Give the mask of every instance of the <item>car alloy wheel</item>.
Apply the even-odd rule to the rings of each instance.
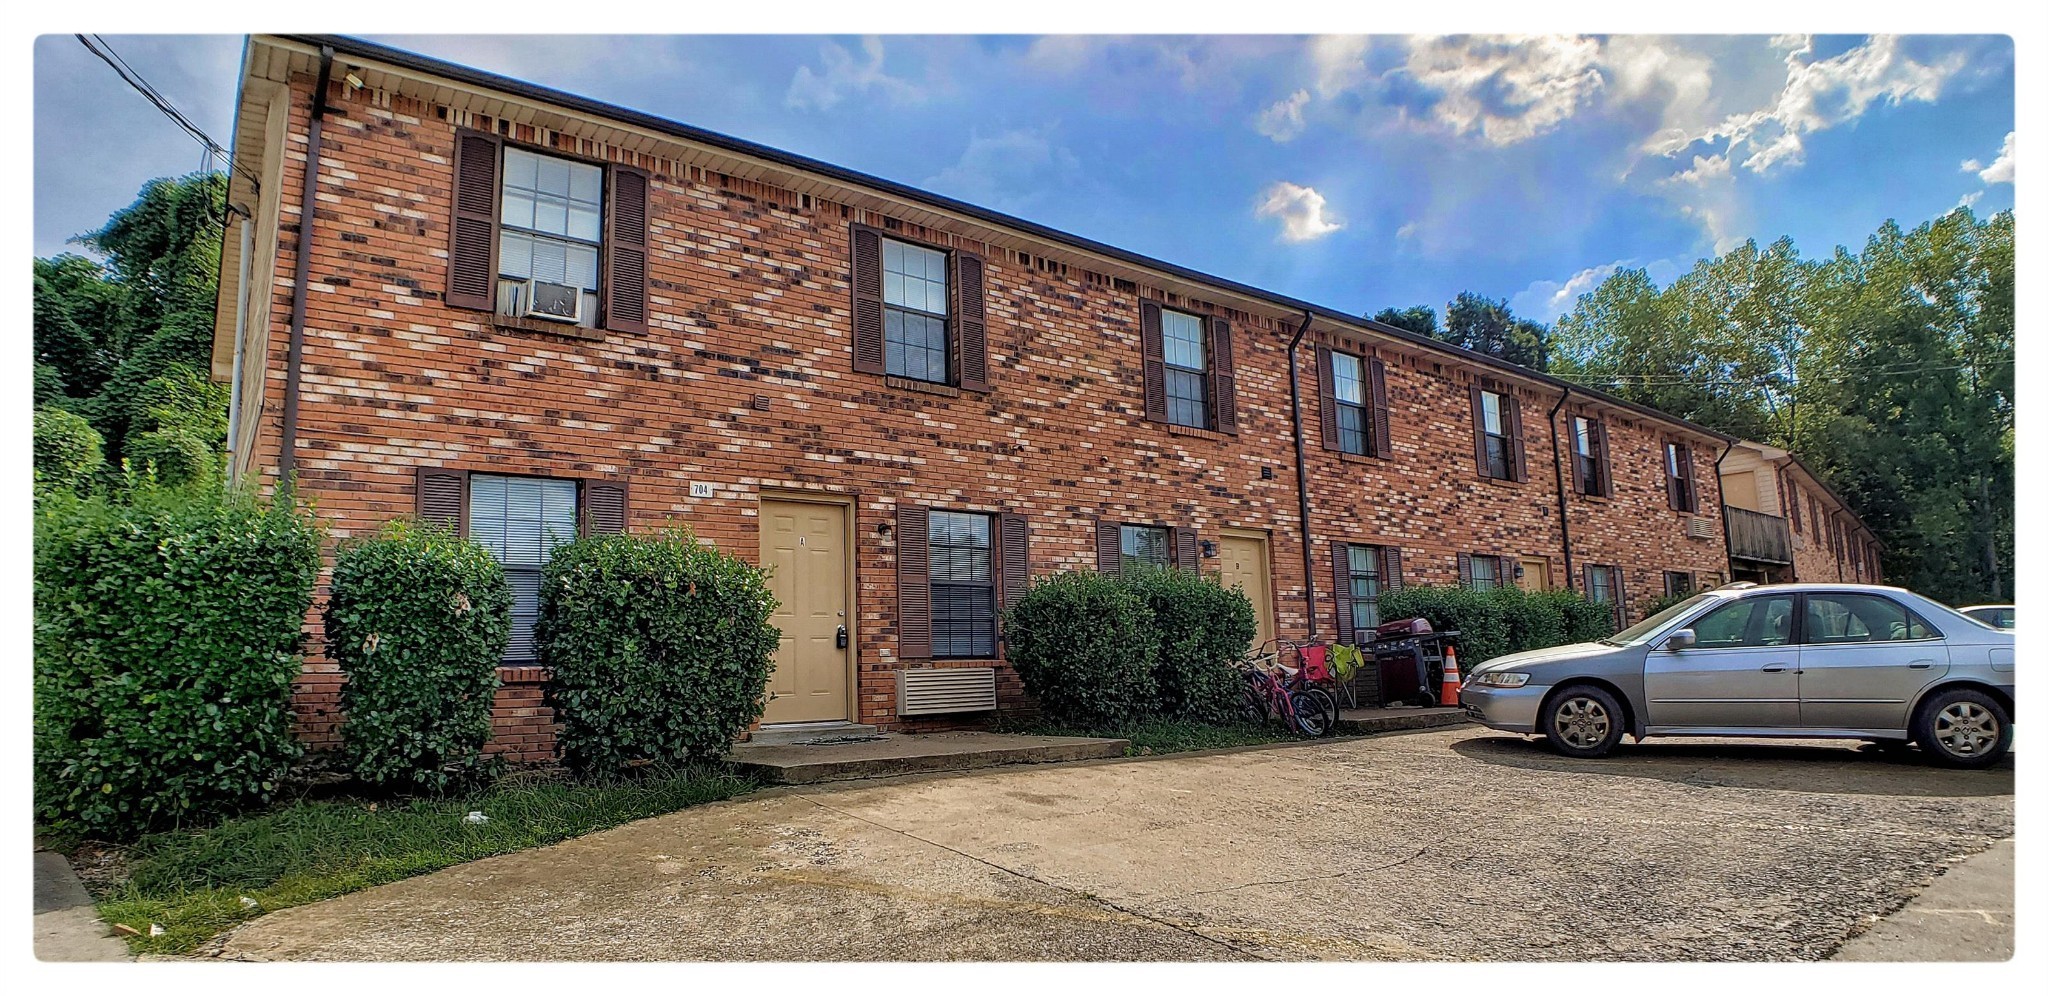
[[[1568,745],[1578,750],[1592,750],[1605,743],[1612,728],[1612,719],[1603,703],[1589,696],[1577,695],[1568,697],[1559,703],[1554,718],[1554,725],[1559,737]]]
[[[1959,758],[1979,757],[1999,742],[2001,731],[1998,718],[1980,704],[1969,700],[1963,700],[1950,703],[1939,711],[1934,718],[1933,733],[1945,751]]]

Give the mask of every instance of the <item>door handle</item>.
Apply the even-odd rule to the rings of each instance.
[[[847,648],[849,640],[849,636],[847,627],[843,623],[837,627],[835,638],[835,649],[843,649]]]
[[[1789,665],[1782,663],[1774,663],[1764,665],[1761,670],[1765,672],[1774,673],[1784,672],[1789,669]]]
[[[1922,670],[1931,668],[1934,662],[1931,660],[1919,660],[1912,662],[1908,665],[1910,669]]]

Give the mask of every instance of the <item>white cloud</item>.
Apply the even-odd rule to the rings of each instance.
[[[1985,190],[1978,190],[1967,193],[1960,198],[1956,208],[1973,208],[1984,195]]]
[[[1369,36],[1357,35],[1325,35],[1313,38],[1309,43],[1309,59],[1314,72],[1318,92],[1323,96],[1328,97],[1349,89],[1368,77],[1364,61],[1373,43]]]
[[[884,70],[884,45],[879,37],[869,36],[862,39],[861,47],[866,60],[859,60],[843,46],[829,41],[821,49],[822,71],[815,71],[809,66],[800,66],[793,77],[785,98],[786,105],[793,109],[829,110],[850,95],[877,91],[894,102],[914,102],[922,97],[921,89],[909,81],[888,75]]]
[[[1667,178],[1661,182],[1699,185],[1730,176],[1730,160],[1725,154],[1712,156],[1695,156],[1691,168]]]
[[[1037,129],[1018,129],[985,136],[977,133],[971,137],[959,160],[939,173],[924,180],[922,185],[936,192],[1015,213],[1027,210],[1049,195],[1063,191],[1074,191],[1086,182],[1077,157],[1068,148],[1053,141],[1056,123]]]
[[[1271,185],[1263,192],[1255,213],[1260,218],[1275,217],[1281,221],[1281,240],[1287,242],[1303,242],[1317,240],[1340,229],[1344,226],[1328,214],[1325,198],[1313,188],[1281,181]]]
[[[1305,88],[1296,91],[1288,97],[1271,105],[1261,112],[1255,123],[1256,131],[1278,142],[1285,143],[1299,135],[1305,127],[1302,111],[1310,99],[1310,94]]]
[[[1586,37],[1546,36],[1515,38],[1465,36],[1411,38],[1405,71],[1416,84],[1438,95],[1428,113],[1460,135],[1476,131],[1493,145],[1506,146],[1543,134],[1574,115],[1580,106],[1592,100],[1607,84],[1600,65],[1600,42]]]
[[[1562,282],[1543,280],[1536,281],[1510,299],[1510,307],[1517,315],[1548,323],[1571,311],[1580,296],[1593,290],[1607,277],[1629,264],[1628,259],[1611,262],[1583,269]]]
[[[1962,165],[1962,171],[1976,173],[1981,181],[1987,185],[1999,183],[2013,183],[2015,170],[2014,149],[2015,133],[2009,132],[2005,137],[1998,156],[1989,166],[1985,166],[1975,158],[1965,160]]]

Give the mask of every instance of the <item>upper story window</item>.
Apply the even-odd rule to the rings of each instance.
[[[1692,454],[1689,445],[1668,441],[1664,446],[1667,477],[1667,497],[1670,508],[1690,512],[1697,510]]]
[[[1165,568],[1173,566],[1173,545],[1171,532],[1167,527],[1125,524],[1120,528],[1120,556],[1122,568],[1127,571],[1134,567]]]
[[[982,659],[994,657],[996,650],[996,589],[993,558],[993,515],[934,510],[928,516],[932,657]]]
[[[468,479],[467,533],[501,563],[513,597],[510,635],[504,658],[508,663],[527,663],[535,659],[534,626],[538,616],[542,570],[555,547],[577,537],[579,488],[577,480],[473,474]]]
[[[1208,395],[1209,361],[1204,324],[1199,317],[1165,309],[1160,317],[1165,363],[1165,383],[1169,423],[1208,430],[1212,424]]]
[[[1508,399],[1504,393],[1481,389],[1477,394],[1479,407],[1478,414],[1481,436],[1481,470],[1485,477],[1506,480],[1515,478],[1514,453],[1510,440],[1511,420]]]
[[[1358,356],[1332,352],[1331,357],[1333,395],[1336,407],[1338,447],[1342,452],[1364,455],[1369,452],[1366,367]]]
[[[882,240],[882,298],[884,307],[886,352],[885,371],[889,375],[949,385],[953,379],[949,340],[949,295],[946,253],[891,239]]]
[[[557,320],[573,319],[581,327],[595,327],[598,313],[604,172],[600,166],[508,147],[504,152],[499,221],[497,313],[521,317],[533,314]]]
[[[1605,454],[1604,428],[1601,423],[1582,417],[1573,417],[1571,421],[1571,440],[1574,489],[1582,495],[1599,496],[1608,494],[1609,474]]]
[[[1796,486],[1787,481],[1785,503],[1790,516],[1792,532],[1797,533],[1803,532],[1802,511],[1799,493]]]

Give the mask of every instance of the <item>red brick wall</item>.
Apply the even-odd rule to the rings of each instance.
[[[1268,531],[1278,632],[1299,638],[1308,628],[1296,515],[1284,316],[1233,312],[1240,435],[1172,431],[1143,419],[1137,317],[1141,295],[1202,313],[1214,306],[1072,270],[1052,273],[1005,250],[907,224],[902,233],[986,257],[990,393],[947,396],[908,389],[850,369],[848,224],[896,225],[896,220],[643,156],[632,162],[651,171],[650,333],[584,339],[494,328],[488,316],[443,306],[454,124],[442,110],[336,86],[324,137],[296,454],[302,489],[340,539],[413,511],[416,467],[629,480],[632,530],[679,524],[752,560],[758,553],[757,513],[764,488],[852,498],[859,720],[899,729],[959,724],[954,720],[895,721],[895,540],[878,533],[902,502],[1028,515],[1033,574],[1094,565],[1094,520],[1160,521],[1215,537],[1224,526]],[[1313,335],[1300,352],[1311,488],[1318,629],[1332,635],[1330,539],[1400,543],[1409,583],[1455,584],[1458,551],[1549,557],[1564,583],[1547,413],[1557,394],[1520,389],[1530,480],[1493,483],[1475,473],[1468,385],[1478,371],[1442,353],[1386,344],[1393,458],[1345,459],[1319,446]],[[1664,507],[1660,450],[1666,425],[1609,414],[1618,493],[1610,503],[1573,503],[1574,556],[1624,565],[1632,598],[1647,595],[1664,568],[1725,571],[1720,541],[1686,540],[1682,516]],[[255,462],[268,481],[276,475],[302,156],[287,160],[265,403]],[[501,691],[498,749],[523,760],[547,754],[547,717],[530,680]],[[315,653],[300,687],[305,734],[318,743],[335,737],[333,665]],[[1702,515],[1719,516],[1710,452],[1698,440]],[[289,151],[303,154],[309,83],[296,85]],[[1024,705],[1014,674],[1000,670],[1005,707]],[[714,498],[690,498],[691,481],[712,483]]]

